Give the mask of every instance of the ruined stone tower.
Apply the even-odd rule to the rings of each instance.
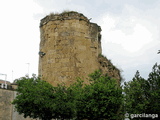
[[[68,85],[76,81],[76,78],[79,77],[86,79],[88,75],[96,70],[100,69],[105,73],[117,79],[118,80],[120,80],[120,77],[119,70],[112,65],[112,63],[101,55],[102,51],[101,46],[101,33],[100,35],[101,30],[100,26],[94,23],[91,23],[83,14],[71,11],[72,12],[66,12],[59,14],[51,14],[42,19],[40,25],[41,39],[40,43],[39,62],[39,75],[45,80],[53,85],[55,85],[62,82],[66,83]],[[84,82],[87,83],[87,80]]]

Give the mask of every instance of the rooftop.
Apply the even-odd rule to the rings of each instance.
[[[5,80],[0,80],[0,84],[3,83],[5,83]],[[12,84],[8,81],[6,81],[6,84],[8,85]]]

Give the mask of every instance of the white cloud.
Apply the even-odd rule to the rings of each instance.
[[[144,26],[140,23],[137,22],[133,27],[132,33],[128,34],[127,35],[123,29],[122,25],[121,28],[117,29],[116,27],[117,25],[119,20],[120,19],[115,17],[108,15],[104,17],[103,18],[103,23],[101,24],[102,28],[102,32],[103,38],[104,39],[106,44],[108,43],[106,42],[111,42],[116,44],[120,44],[126,51],[131,52],[136,52],[140,50],[147,44],[152,41],[152,33]],[[128,21],[127,25],[128,24],[131,23],[132,25],[132,21]],[[125,28],[127,27],[126,25]]]
[[[145,47],[145,45],[154,40],[152,38],[152,33],[144,26],[140,24],[136,24],[136,26],[134,28],[134,32],[130,35],[126,35],[122,41],[124,41],[122,44],[122,45],[124,48],[125,49],[130,52],[135,52],[139,51]]]
[[[113,59],[112,60],[114,64],[123,69],[126,80],[131,80],[131,76],[132,78],[136,71],[136,70],[140,70],[143,76],[147,77],[147,75],[151,69],[151,68],[156,61],[157,63],[157,54],[160,35],[159,37],[159,30],[160,26],[156,26],[158,22],[154,16],[151,20],[152,14],[148,15],[147,17],[145,12],[138,9],[133,6],[125,5],[124,9],[122,10],[123,12],[119,15],[117,15],[109,13],[103,13],[103,15],[98,22],[102,28],[102,42],[103,54],[108,56],[109,59]]]

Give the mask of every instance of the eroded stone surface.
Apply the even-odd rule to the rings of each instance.
[[[39,58],[39,75],[42,75],[42,78],[47,81],[53,85],[57,85],[57,83],[65,82],[68,85],[76,81],[77,76],[85,79],[85,83],[89,83],[86,79],[90,73],[94,72],[96,70],[101,69],[105,71],[103,72],[109,72],[106,65],[103,69],[99,61],[100,60],[98,56],[102,53],[101,44],[101,28],[97,24],[89,22],[88,18],[87,18],[82,14],[75,12],[67,12],[69,13],[65,13],[57,15],[50,15],[41,20],[40,27],[41,34],[40,51],[46,54],[44,56]],[[110,69],[110,74],[119,69],[117,69],[112,72]],[[121,76],[117,76],[118,80]],[[107,59],[106,62],[108,62]],[[104,58],[103,61],[104,63]]]
[[[24,118],[23,115],[19,115],[18,111],[17,113],[13,105],[11,104],[14,99],[16,95],[16,91],[8,89],[0,89],[0,120],[33,120],[35,119],[28,118]]]

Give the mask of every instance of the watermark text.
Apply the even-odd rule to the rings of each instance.
[[[153,119],[158,118],[158,114],[148,114],[144,113],[140,114],[132,114],[126,113],[125,116],[127,118],[132,118],[130,119],[139,118],[149,118]]]

